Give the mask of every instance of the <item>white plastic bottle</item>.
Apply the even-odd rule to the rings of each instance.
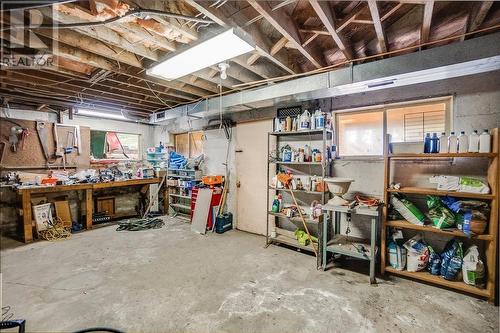
[[[439,138],[439,152],[442,153],[447,153],[448,151],[448,140],[445,132],[442,132],[440,137]]]
[[[456,133],[452,131],[448,137],[448,153],[457,153],[458,151],[458,145],[457,136],[454,134]]]
[[[311,113],[310,122],[310,129],[312,130],[316,129],[316,118],[315,113]]]
[[[490,153],[491,151],[491,137],[487,129],[485,129],[479,138],[479,152],[482,153]]]
[[[472,152],[476,153],[479,152],[479,137],[478,132],[479,131],[475,130],[469,136],[469,143],[468,152]]]
[[[460,153],[464,153],[468,152],[468,142],[469,144],[468,136],[464,134],[466,133],[463,131],[462,130],[458,138],[458,152]]]

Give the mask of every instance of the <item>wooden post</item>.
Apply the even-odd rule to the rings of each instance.
[[[23,217],[22,215],[23,225],[23,241],[26,243],[32,242],[33,240],[32,214],[31,199],[31,194],[29,190],[23,190],[21,195],[22,197],[22,211]]]
[[[93,206],[92,189],[87,189],[85,190],[86,204],[86,221],[85,226],[87,230],[91,230],[92,228],[92,222]]]
[[[492,132],[492,152],[497,155],[490,161],[487,177],[491,192],[494,196],[490,206],[491,210],[488,230],[490,235],[492,235],[492,240],[486,244],[486,265],[488,274],[487,277],[487,286],[489,294],[488,301],[493,304],[495,301],[497,281],[497,257],[498,235],[498,228],[499,218],[498,214],[499,208],[499,193],[500,189],[499,180],[499,166],[500,140],[499,129],[495,128]]]

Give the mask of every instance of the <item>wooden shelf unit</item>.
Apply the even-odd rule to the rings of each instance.
[[[464,153],[422,154],[388,154],[388,147],[385,147],[384,202],[381,235],[381,274],[388,273],[411,278],[464,292],[488,299],[491,303],[495,301],[498,269],[497,264],[498,230],[499,196],[499,149],[500,145],[499,128],[491,130],[492,138],[492,153]],[[481,289],[468,285],[461,281],[449,281],[437,276],[432,275],[424,271],[418,272],[399,271],[387,265],[387,228],[409,229],[442,235],[466,238],[465,234],[458,230],[449,231],[436,229],[430,226],[415,225],[405,221],[388,221],[388,204],[391,193],[400,193],[418,195],[426,195],[449,196],[485,200],[489,200],[491,213],[486,234],[472,237],[473,242],[484,241],[485,251],[483,261],[485,262],[487,274],[486,279],[486,289]],[[397,190],[389,188],[391,180],[391,160],[430,160],[429,163],[438,158],[485,158],[489,159],[487,174],[487,180],[492,194],[481,194],[447,191],[441,191],[434,189],[414,187],[403,187]]]

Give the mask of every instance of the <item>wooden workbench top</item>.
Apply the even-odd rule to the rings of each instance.
[[[108,188],[128,186],[142,185],[158,183],[162,180],[159,178],[149,178],[145,179],[135,179],[120,181],[116,181],[101,183],[84,183],[68,185],[43,186],[27,188],[21,188],[16,190],[20,195],[24,192],[29,192],[33,194],[38,193],[48,193],[70,191],[92,189],[103,189]]]

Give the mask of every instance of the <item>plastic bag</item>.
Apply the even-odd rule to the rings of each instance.
[[[479,193],[486,194],[490,193],[490,189],[488,185],[484,182],[478,179],[467,177],[460,177],[459,186],[458,191],[460,192]]]
[[[389,258],[389,262],[391,266],[392,267],[397,270],[404,270],[404,269],[406,265],[406,256],[407,252],[405,248],[401,246],[399,246],[396,242],[392,241],[391,240],[388,246]]]
[[[439,197],[435,196],[427,196],[427,205],[429,209],[428,215],[435,227],[439,229],[443,229],[452,227],[455,223],[455,215],[449,210],[444,206]]]
[[[463,260],[463,255],[462,242],[453,239],[446,245],[445,249],[441,255],[442,262],[441,265],[441,276],[448,280],[457,280],[457,274],[461,271]]]
[[[391,198],[391,204],[393,205],[394,209],[398,211],[406,220],[413,224],[420,225],[424,225],[425,216],[414,204],[402,196],[397,198],[394,194]]]
[[[451,197],[442,197],[441,200],[445,206],[455,213],[463,213],[467,211],[472,211],[472,219],[477,220],[488,220],[489,218],[490,208],[488,203],[482,201],[474,200],[459,200],[455,198]]]
[[[463,272],[463,281],[469,285],[473,285],[477,287],[484,288],[485,267],[479,256],[478,246],[474,245],[468,248],[463,259],[462,274]]]
[[[441,267],[441,255],[434,251],[434,249],[430,246],[428,246],[429,251],[429,255],[428,270],[432,275],[440,275]]]
[[[414,272],[422,270],[426,268],[429,258],[429,253],[427,245],[423,242],[421,234],[419,234],[410,239],[403,245],[407,251],[407,271]]]

